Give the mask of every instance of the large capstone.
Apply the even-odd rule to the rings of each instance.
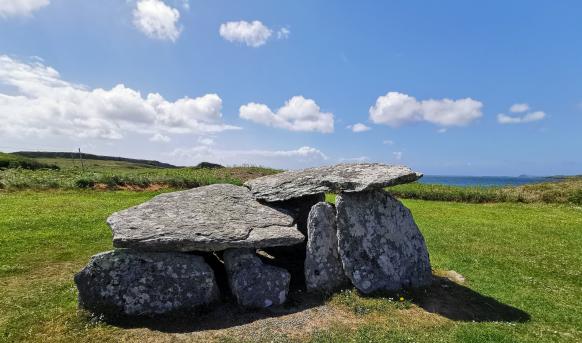
[[[248,181],[244,184],[249,188],[256,199],[272,202],[283,201],[309,195],[330,192],[358,192],[382,188],[415,181],[423,175],[413,171],[406,166],[363,163],[355,164],[342,164],[281,173],[262,177]]]
[[[429,256],[423,236],[415,223],[409,210],[400,202],[383,190],[377,190],[368,192],[352,193],[342,193],[337,198],[337,220],[339,247],[339,252],[346,274],[357,289],[364,293],[369,293],[380,290],[393,291],[405,287],[421,287],[429,285],[431,281],[431,268],[429,260]]]
[[[247,188],[228,184],[216,184],[184,191],[162,194],[143,204],[115,213],[109,217],[107,221],[113,232],[113,243],[115,247],[149,251],[217,251],[229,248],[283,246],[297,244],[304,241],[304,236],[297,229],[294,216],[291,212],[260,203],[254,199]]]
[[[308,236],[305,263],[305,277],[306,287],[308,291],[325,293],[333,291],[345,285],[347,281],[338,252],[337,228],[336,223],[336,209],[331,205],[324,202],[320,202],[313,206],[309,214],[307,228],[308,226]]]
[[[125,249],[122,249],[99,254],[92,257],[88,265],[75,275],[75,281],[78,290],[80,307],[94,313],[113,317],[132,316],[152,316],[176,312],[195,310],[201,306],[211,303],[218,299],[219,293],[212,269],[207,265],[202,257],[181,253],[156,253],[138,252]]]
[[[286,300],[289,289],[290,275],[285,269],[265,264],[261,260],[251,249],[229,249],[224,252],[223,258],[231,291],[239,305],[252,308],[265,308],[270,306],[283,304]]]

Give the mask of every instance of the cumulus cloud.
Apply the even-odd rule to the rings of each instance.
[[[265,125],[295,131],[314,132],[331,133],[334,129],[334,117],[332,113],[328,112],[321,112],[320,108],[313,99],[307,99],[302,96],[294,96],[285,103],[285,105],[274,112],[266,105],[257,103],[249,103],[240,107],[239,114],[241,118]]]
[[[4,17],[29,16],[35,11],[50,4],[50,0],[0,0],[0,17]]]
[[[385,124],[394,127],[398,127],[410,123],[425,121],[444,127],[453,126],[464,126],[482,116],[481,108],[484,105],[480,102],[470,98],[458,99],[460,100],[442,99],[436,100],[432,99],[420,101],[413,97],[399,92],[390,92],[385,95],[378,97],[376,103],[369,110],[370,118],[374,123],[381,124]]]
[[[393,156],[395,160],[399,160],[398,161],[402,159],[403,153],[401,152],[393,152]]]
[[[510,112],[515,113],[520,113],[528,111],[530,108],[528,104],[526,103],[519,103],[512,105],[510,108]]]
[[[154,39],[176,41],[180,35],[182,28],[177,24],[180,18],[180,14],[178,10],[167,5],[162,0],[137,0],[136,7],[133,12],[133,22],[136,28],[142,32],[147,36]]]
[[[542,111],[538,111],[534,112],[528,113],[522,116],[509,116],[502,113],[498,114],[497,119],[500,124],[514,124],[527,123],[541,120],[545,118],[546,114]]]
[[[287,28],[281,28],[275,32],[260,21],[256,20],[251,22],[245,21],[232,21],[221,24],[219,28],[219,33],[221,37],[230,42],[244,44],[250,47],[259,47],[267,43],[267,41],[273,37],[280,39],[287,39],[290,35],[291,31]]]
[[[512,116],[501,113],[497,114],[497,119],[498,123],[503,124],[519,124],[533,122],[541,120],[545,118],[546,116],[545,112],[541,111],[537,111],[533,112],[530,112],[522,115]],[[525,103],[518,103],[512,105],[509,109],[510,112],[515,113],[524,113],[530,110],[530,106]]]
[[[37,61],[28,63],[19,61],[4,55],[0,55],[0,127],[0,133],[10,135],[31,135],[40,136],[53,135],[86,138],[121,139],[128,131],[152,135],[166,133],[206,133],[219,132],[237,127],[226,125],[222,123],[222,100],[217,94],[208,94],[194,99],[185,97],[172,102],[167,100],[158,93],[151,93],[143,96],[140,92],[119,84],[108,90],[100,88],[91,89],[87,86],[75,84],[62,79],[58,71]],[[159,135],[156,140],[164,141]]]
[[[264,25],[261,21],[256,20],[252,22],[242,21],[234,21],[221,24],[219,30],[220,35],[227,41],[241,43],[251,47],[258,47],[263,45],[266,43],[273,33],[271,29]]]
[[[347,128],[352,130],[353,132],[358,133],[367,131],[371,130],[371,128],[362,123],[355,123],[357,124],[347,126]]]
[[[394,141],[392,140],[383,140],[383,144],[388,145],[393,145],[394,143]]]
[[[202,145],[191,148],[179,148],[170,153],[170,156],[179,161],[189,164],[195,164],[204,161],[208,161],[228,165],[252,164],[271,165],[288,167],[300,164],[310,165],[319,163],[329,158],[321,151],[313,147],[305,146],[292,150],[263,150],[259,149],[243,150],[233,150],[219,149],[206,145]]]

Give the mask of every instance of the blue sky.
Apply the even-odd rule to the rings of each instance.
[[[465,175],[582,174],[582,3],[578,1],[489,1],[480,3],[463,1],[259,1],[111,0],[89,1],[55,0],[19,0],[0,7],[0,150],[74,150],[78,147],[92,153],[156,159],[183,165],[195,164],[203,160],[228,164],[259,164],[283,168],[295,168],[348,161],[367,161],[404,164],[428,174]]]

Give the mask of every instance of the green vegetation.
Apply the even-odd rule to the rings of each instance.
[[[0,152],[0,172],[4,169],[15,169],[17,168],[33,170],[44,169],[58,169],[58,166],[40,161],[13,154],[9,154]]]
[[[30,160],[41,165],[53,164],[58,169],[40,169],[32,170],[21,168],[0,170],[0,189],[16,190],[31,189],[73,189],[77,188],[120,189],[158,189],[163,188],[182,189],[217,183],[228,183],[240,185],[248,179],[279,172],[273,169],[249,166],[245,167],[213,168],[193,168],[189,167],[175,168],[165,168],[119,160],[85,159],[82,165],[80,159],[45,157]],[[1,155],[13,156],[8,154]]]
[[[582,205],[582,176],[575,176],[548,182],[518,186],[498,187],[466,187],[429,184],[413,183],[395,186],[387,189],[391,193],[400,198],[428,200],[447,201],[478,203],[494,202],[547,203],[568,203]]]
[[[426,239],[434,268],[440,271],[455,270],[467,278],[464,286],[443,285],[422,296],[431,300],[432,307],[419,303],[419,294],[409,293],[364,297],[351,289],[331,297],[327,306],[342,311],[353,320],[319,327],[314,334],[299,340],[318,342],[576,342],[582,341],[582,279],[580,247],[582,243],[582,208],[570,205],[503,203],[473,204],[412,200],[405,200]],[[81,341],[104,342],[133,341],[197,341],[188,333],[175,334],[141,328],[125,329],[100,322],[77,311],[76,291],[72,280],[73,274],[85,265],[91,255],[111,248],[111,234],[105,223],[106,217],[113,212],[142,202],[159,193],[122,191],[98,192],[87,190],[56,190],[48,192],[38,191],[0,192],[0,341]],[[502,306],[480,301],[483,297],[491,297],[504,306],[511,306],[527,313],[529,318],[483,321],[485,314],[495,316]],[[274,341],[289,341],[289,337],[281,336],[276,325],[264,325],[263,330],[273,330],[266,337]],[[212,338],[220,341],[233,341],[226,329],[212,330]],[[246,335],[247,341],[254,341],[257,333],[251,330],[245,333],[243,328],[238,335]]]

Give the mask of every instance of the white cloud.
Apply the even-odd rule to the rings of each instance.
[[[401,152],[393,152],[393,156],[397,161],[398,159],[398,161],[402,159],[403,153]]]
[[[206,145],[189,148],[178,148],[169,154],[179,161],[194,164],[204,161],[214,162],[226,165],[237,165],[244,164],[278,166],[284,166],[286,167],[299,164],[305,164],[309,165],[322,162],[329,159],[326,155],[318,149],[308,146],[304,146],[294,150],[263,150],[259,149],[243,150],[233,150],[219,149]]]
[[[355,123],[357,124],[347,126],[347,128],[352,130],[353,132],[358,133],[367,131],[371,130],[371,128],[362,123]]]
[[[277,31],[277,39],[288,39],[290,35],[291,31],[287,28],[281,28],[281,29]]]
[[[501,113],[497,115],[497,119],[500,124],[514,124],[527,123],[541,120],[545,118],[546,114],[541,111],[534,112],[528,113],[522,116],[509,116],[505,114]]]
[[[394,141],[392,140],[385,140],[384,139],[383,144],[388,145],[393,145],[394,143]]]
[[[5,17],[25,16],[29,16],[35,11],[50,4],[50,0],[0,0],[0,17]]]
[[[441,134],[442,134],[447,132],[447,128],[441,128],[436,131]]]
[[[515,113],[520,113],[528,111],[530,108],[528,104],[524,103],[519,103],[512,105],[510,108],[510,112]]]
[[[93,89],[63,80],[56,70],[39,62],[24,63],[4,55],[0,55],[0,124],[0,133],[14,136],[25,135],[44,136],[48,135],[87,138],[119,139],[129,132],[153,135],[164,132],[175,133],[195,133],[199,134],[218,132],[236,128],[222,123],[222,100],[217,94],[208,94],[194,99],[185,97],[172,102],[165,99],[158,93],[150,93],[143,97],[140,92],[119,84],[109,90],[100,88]]]
[[[294,96],[286,102],[284,106],[278,109],[275,114],[267,105],[255,103],[249,103],[240,107],[239,112],[239,116],[244,119],[269,126],[286,129],[292,131],[318,132],[327,133],[333,132],[334,128],[334,117],[332,113],[328,112],[321,112],[320,107],[311,99],[307,99],[302,96]]]
[[[150,141],[155,142],[167,143],[168,142],[171,140],[170,137],[167,136],[160,133],[155,133],[150,139]]]
[[[209,137],[199,137],[198,140],[199,143],[203,145],[210,146],[215,144],[215,142],[213,138]]]
[[[264,45],[274,32],[260,21],[256,20],[252,22],[243,21],[233,22],[229,22],[221,24],[219,30],[220,35],[229,42],[234,42],[243,43],[251,47],[258,47]]]
[[[464,126],[482,116],[481,110],[482,106],[481,102],[468,98],[456,100],[446,99],[434,100],[434,99],[419,101],[415,98],[405,94],[397,92],[390,92],[383,96],[378,97],[376,103],[369,110],[370,118],[374,123],[381,124],[385,124],[394,127],[398,127],[409,123],[425,121],[445,127],[450,126]]]
[[[133,12],[133,22],[136,28],[138,29],[149,37],[154,39],[169,40],[173,42],[177,40],[182,30],[183,29],[177,25],[180,18],[180,14],[178,10],[167,5],[162,0],[137,0],[136,7]]]

